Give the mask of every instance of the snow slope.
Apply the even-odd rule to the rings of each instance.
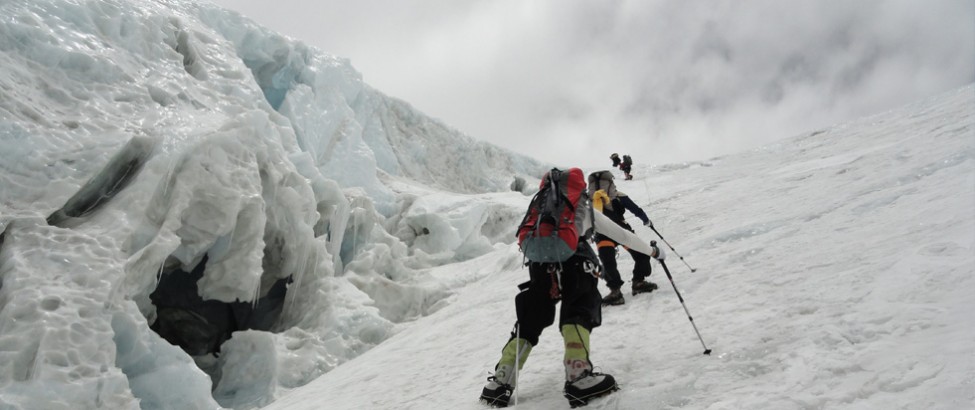
[[[975,407],[975,320],[971,315],[975,299],[975,88],[971,86],[902,108],[821,130],[744,153],[698,162],[635,168],[635,179],[619,186],[647,210],[659,231],[697,272],[692,274],[672,251],[666,261],[711,354],[706,356],[673,290],[657,265],[652,279],[662,286],[654,294],[628,298],[625,306],[604,308],[604,324],[592,334],[593,363],[619,380],[623,390],[592,402],[588,408],[641,409],[959,409]],[[384,409],[482,409],[476,399],[513,325],[515,285],[527,277],[514,245],[477,259],[436,269],[438,276],[471,275],[483,277],[450,297],[448,306],[415,322],[383,344],[273,403],[267,409],[361,408]],[[552,327],[532,352],[516,390],[520,409],[568,408],[562,396],[561,339]],[[633,265],[626,253],[620,257],[624,272]],[[636,228],[645,239],[656,239],[647,228]]]
[[[348,62],[268,31],[239,15],[196,0],[13,0],[0,3],[0,409],[424,408],[481,408],[475,400],[512,326],[514,286],[526,276],[512,233],[546,164],[474,140],[369,87]],[[625,389],[591,406],[633,408],[965,408],[973,405],[972,288],[973,255],[973,90],[971,86],[905,108],[737,155],[693,163],[635,167],[637,178],[620,186],[646,207],[657,227],[697,271],[692,275],[672,252],[669,265],[713,356],[705,357],[680,305],[656,268],[661,290],[607,310],[593,338],[594,363],[619,379]],[[523,408],[563,408],[560,338],[549,330],[529,361],[517,394]],[[203,332],[224,329],[218,355],[190,341],[161,337],[159,323],[174,317],[171,327]],[[175,316],[157,291],[166,286],[232,318],[215,318],[187,307]],[[603,164],[563,164],[595,171]]]

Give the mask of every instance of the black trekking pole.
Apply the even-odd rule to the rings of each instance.
[[[678,290],[666,265],[663,260],[657,260],[663,268],[683,308],[693,327],[696,334],[705,350],[704,349],[703,355],[710,355],[712,349],[708,349],[703,340],[690,313],[689,312],[681,295]],[[654,246],[656,241],[651,241],[651,245]]]
[[[652,224],[650,227],[655,233],[670,249],[674,254],[678,256],[681,261],[690,269],[692,273],[697,271],[696,269],[690,266],[684,259],[684,257],[679,254],[663,237],[655,228]]]

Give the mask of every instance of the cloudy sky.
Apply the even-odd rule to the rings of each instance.
[[[610,152],[629,153],[638,161],[656,164],[704,159],[751,148],[855,118],[877,113],[975,81],[975,2],[968,0],[807,1],[557,0],[214,0],[217,4],[234,9],[272,29],[349,60],[369,84],[387,94],[405,100],[422,111],[471,136],[563,166],[608,162]]]

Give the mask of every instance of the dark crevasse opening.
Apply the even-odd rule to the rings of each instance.
[[[132,138],[119,152],[115,154],[103,168],[89,180],[59,209],[46,218],[49,225],[63,227],[72,219],[83,218],[93,213],[110,201],[133,180],[151,156],[156,144],[154,140],[148,137],[137,136]]]
[[[163,271],[155,291],[150,294],[150,299],[156,307],[156,319],[149,327],[169,342],[180,347],[192,356],[200,356],[219,352],[222,344],[231,337],[232,333],[239,330],[272,330],[277,323],[283,309],[290,277],[275,281],[265,295],[254,302],[225,302],[213,300],[205,300],[199,296],[197,282],[203,277],[208,256],[204,257],[190,272],[177,268]]]

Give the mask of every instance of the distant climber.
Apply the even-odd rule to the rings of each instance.
[[[617,167],[623,171],[625,180],[630,180],[633,178],[631,174],[632,162],[633,164],[631,157],[628,155],[623,155],[621,159],[617,153],[613,153],[610,157],[613,163],[613,167]]]

